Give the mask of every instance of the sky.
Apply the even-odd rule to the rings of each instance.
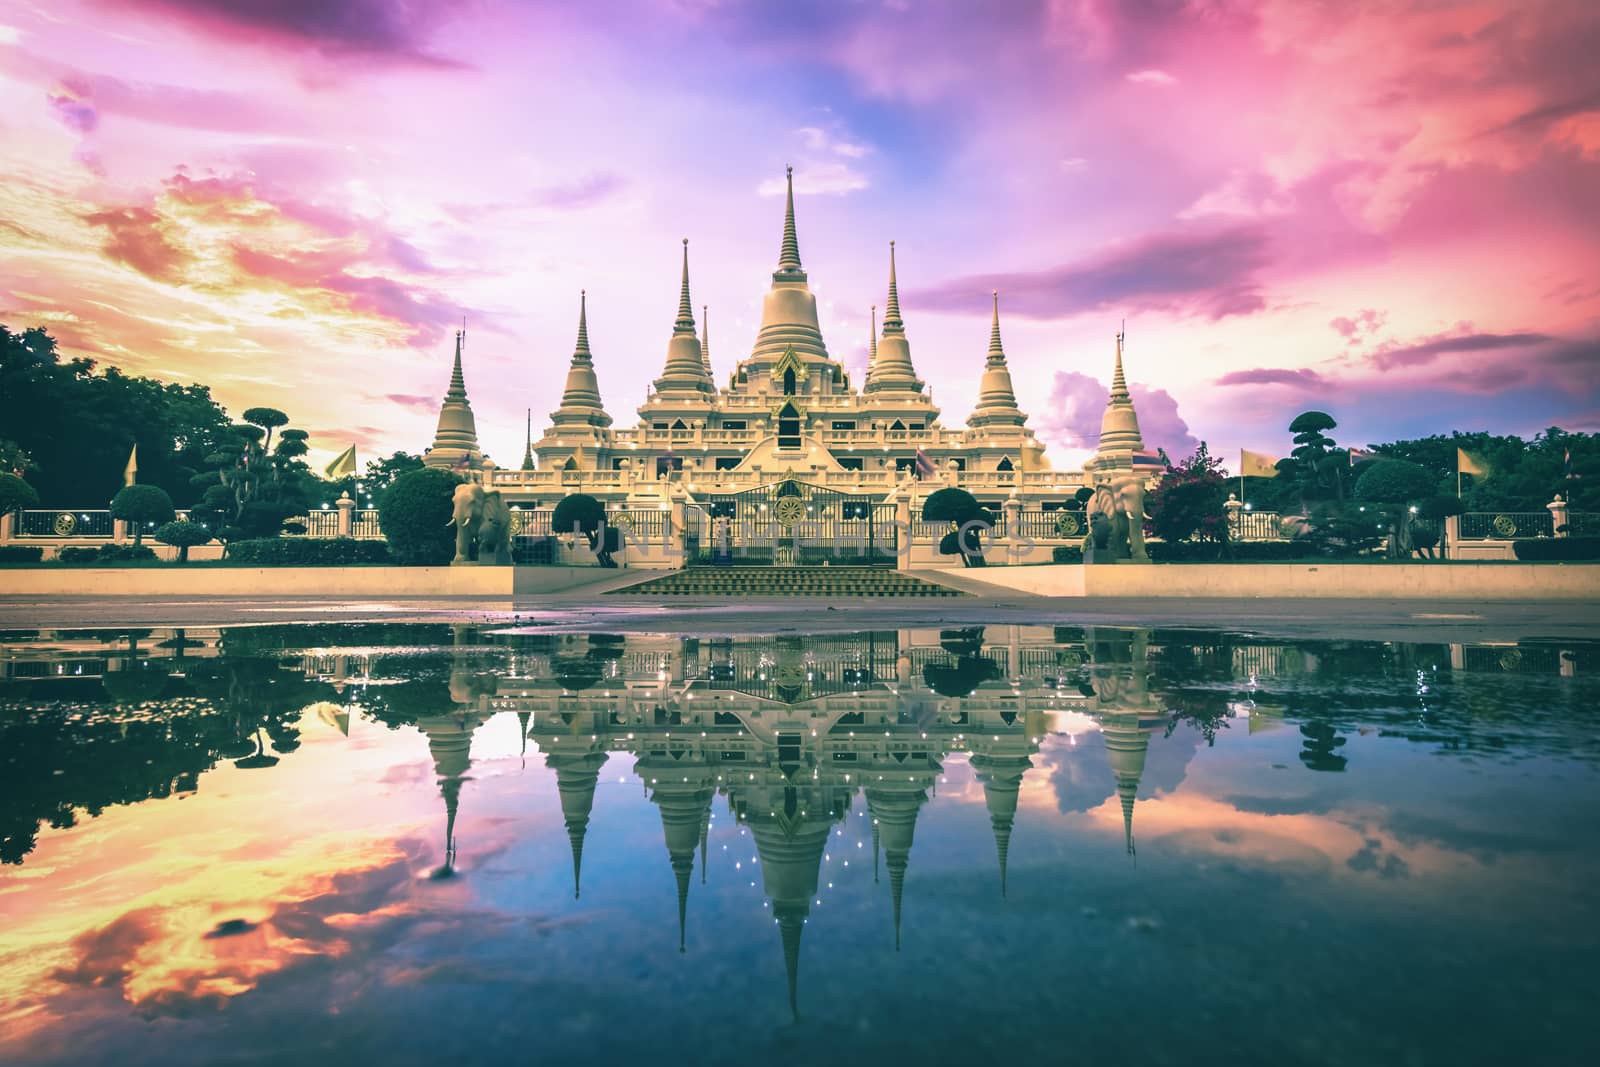
[[[663,365],[677,307],[681,240],[687,236],[696,319],[708,304],[711,357],[719,382],[750,352],[780,243],[784,165],[793,165],[800,246],[830,352],[862,380],[873,304],[883,305],[892,238],[911,354],[950,427],[960,427],[976,399],[994,289],[1018,397],[1058,468],[1073,469],[1094,445],[1119,328],[1147,445],[1185,456],[1201,440],[1236,463],[1239,447],[1284,455],[1289,420],[1310,407],[1334,414],[1339,442],[1357,445],[1459,430],[1600,430],[1600,63],[1600,6],[1587,1],[1318,3],[1313,0],[941,0],[516,2],[499,0],[0,0],[0,323],[48,328],[68,353],[170,380],[205,382],[230,410],[275,405],[312,434],[313,460],[356,446],[363,457],[429,446],[458,328],[467,322],[466,378],[484,448],[503,466],[520,462],[527,409],[537,432],[559,401],[582,291],[605,406],[625,426]]]

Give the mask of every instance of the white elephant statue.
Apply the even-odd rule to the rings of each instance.
[[[455,563],[473,562],[506,565],[510,563],[509,537],[511,526],[511,513],[498,490],[486,490],[475,481],[456,486],[453,499],[453,513],[449,524],[456,526],[456,546]]]
[[[1085,505],[1090,529],[1085,541],[1085,560],[1093,562],[1125,560],[1148,561],[1143,531],[1145,491],[1143,481],[1136,475],[1121,478],[1114,484],[1103,482],[1095,486],[1094,497]]]

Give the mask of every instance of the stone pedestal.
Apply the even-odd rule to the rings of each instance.
[[[15,535],[15,512],[7,512],[0,515],[0,543],[9,542]]]
[[[353,538],[353,512],[357,503],[346,492],[335,502],[338,512],[336,536],[343,538]]]
[[[1568,504],[1558,493],[1551,502],[1546,505],[1552,516],[1552,529],[1555,537],[1567,537],[1569,532],[1567,528],[1570,520]]]

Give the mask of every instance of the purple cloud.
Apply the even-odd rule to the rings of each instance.
[[[1353,345],[1365,336],[1371,336],[1386,323],[1387,313],[1373,309],[1363,309],[1352,316],[1339,316],[1330,321],[1329,326]]]
[[[1383,346],[1368,356],[1369,361],[1379,369],[1420,365],[1431,362],[1448,353],[1490,351],[1539,345],[1554,340],[1550,335],[1530,332],[1505,334],[1483,333],[1467,333],[1452,335],[1436,335],[1420,342],[1408,345],[1394,344]]]
[[[58,93],[47,94],[47,101],[58,119],[68,128],[77,133],[86,135],[94,131],[98,125],[99,114],[93,103],[78,93],[69,90]]]
[[[1035,416],[1034,423],[1042,439],[1069,449],[1094,448],[1098,442],[1101,422],[1109,391],[1108,385],[1080,372],[1056,372],[1045,410]],[[1191,454],[1199,443],[1178,411],[1177,401],[1166,391],[1136,383],[1130,385],[1130,393],[1138,415],[1142,436],[1147,449],[1162,448],[1175,460]]]
[[[1083,259],[1038,271],[988,274],[956,278],[909,295],[914,302],[953,309],[983,311],[988,305],[990,291],[998,289],[1005,298],[1008,313],[1033,318],[1058,318],[1109,307],[1200,315],[1213,320],[1264,309],[1260,273],[1270,261],[1270,241],[1265,226],[1253,224],[1185,229],[1151,234],[1129,243],[1113,246]]]
[[[1225,386],[1246,385],[1283,385],[1301,388],[1317,388],[1326,384],[1325,379],[1315,371],[1308,369],[1268,368],[1257,368],[1226,373],[1217,380],[1217,384]]]
[[[439,398],[431,395],[393,393],[384,395],[386,400],[409,409],[430,413],[436,410],[440,402]]]

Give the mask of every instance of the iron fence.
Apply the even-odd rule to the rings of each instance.
[[[1600,536],[1600,513],[1568,512],[1567,531],[1570,536]]]
[[[17,537],[111,537],[114,533],[114,523],[108,509],[75,510],[71,509],[24,509],[17,512],[14,530]]]
[[[1549,512],[1507,512],[1464,513],[1460,518],[1460,535],[1463,540],[1506,539],[1540,537],[1549,537],[1554,535],[1552,517]]]

